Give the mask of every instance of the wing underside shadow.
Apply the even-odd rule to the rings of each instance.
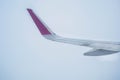
[[[113,51],[101,49],[95,49],[97,50],[92,50],[83,54],[86,56],[98,56],[107,55],[119,52],[117,51]]]

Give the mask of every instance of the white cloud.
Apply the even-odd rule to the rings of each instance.
[[[103,61],[109,61],[110,62],[117,61],[119,58],[118,54],[115,54],[111,55],[101,56],[97,57],[98,60]]]

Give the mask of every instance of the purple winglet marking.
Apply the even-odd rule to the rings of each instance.
[[[33,20],[38,28],[42,35],[46,35],[51,34],[47,28],[45,26],[35,14],[31,9],[27,9],[27,10],[31,16]]]

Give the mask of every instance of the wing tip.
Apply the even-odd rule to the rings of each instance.
[[[48,29],[46,25],[45,27],[45,25],[37,16],[33,11],[32,9],[28,8],[27,9],[27,10],[31,16],[34,22],[38,28],[41,34],[44,35],[51,35],[52,33],[49,29],[49,27]]]
[[[28,11],[33,10],[31,8],[27,8]]]

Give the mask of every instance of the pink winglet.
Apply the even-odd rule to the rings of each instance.
[[[33,20],[38,28],[42,35],[46,35],[51,34],[50,32],[40,20],[31,9],[27,9],[27,10],[31,16]]]

